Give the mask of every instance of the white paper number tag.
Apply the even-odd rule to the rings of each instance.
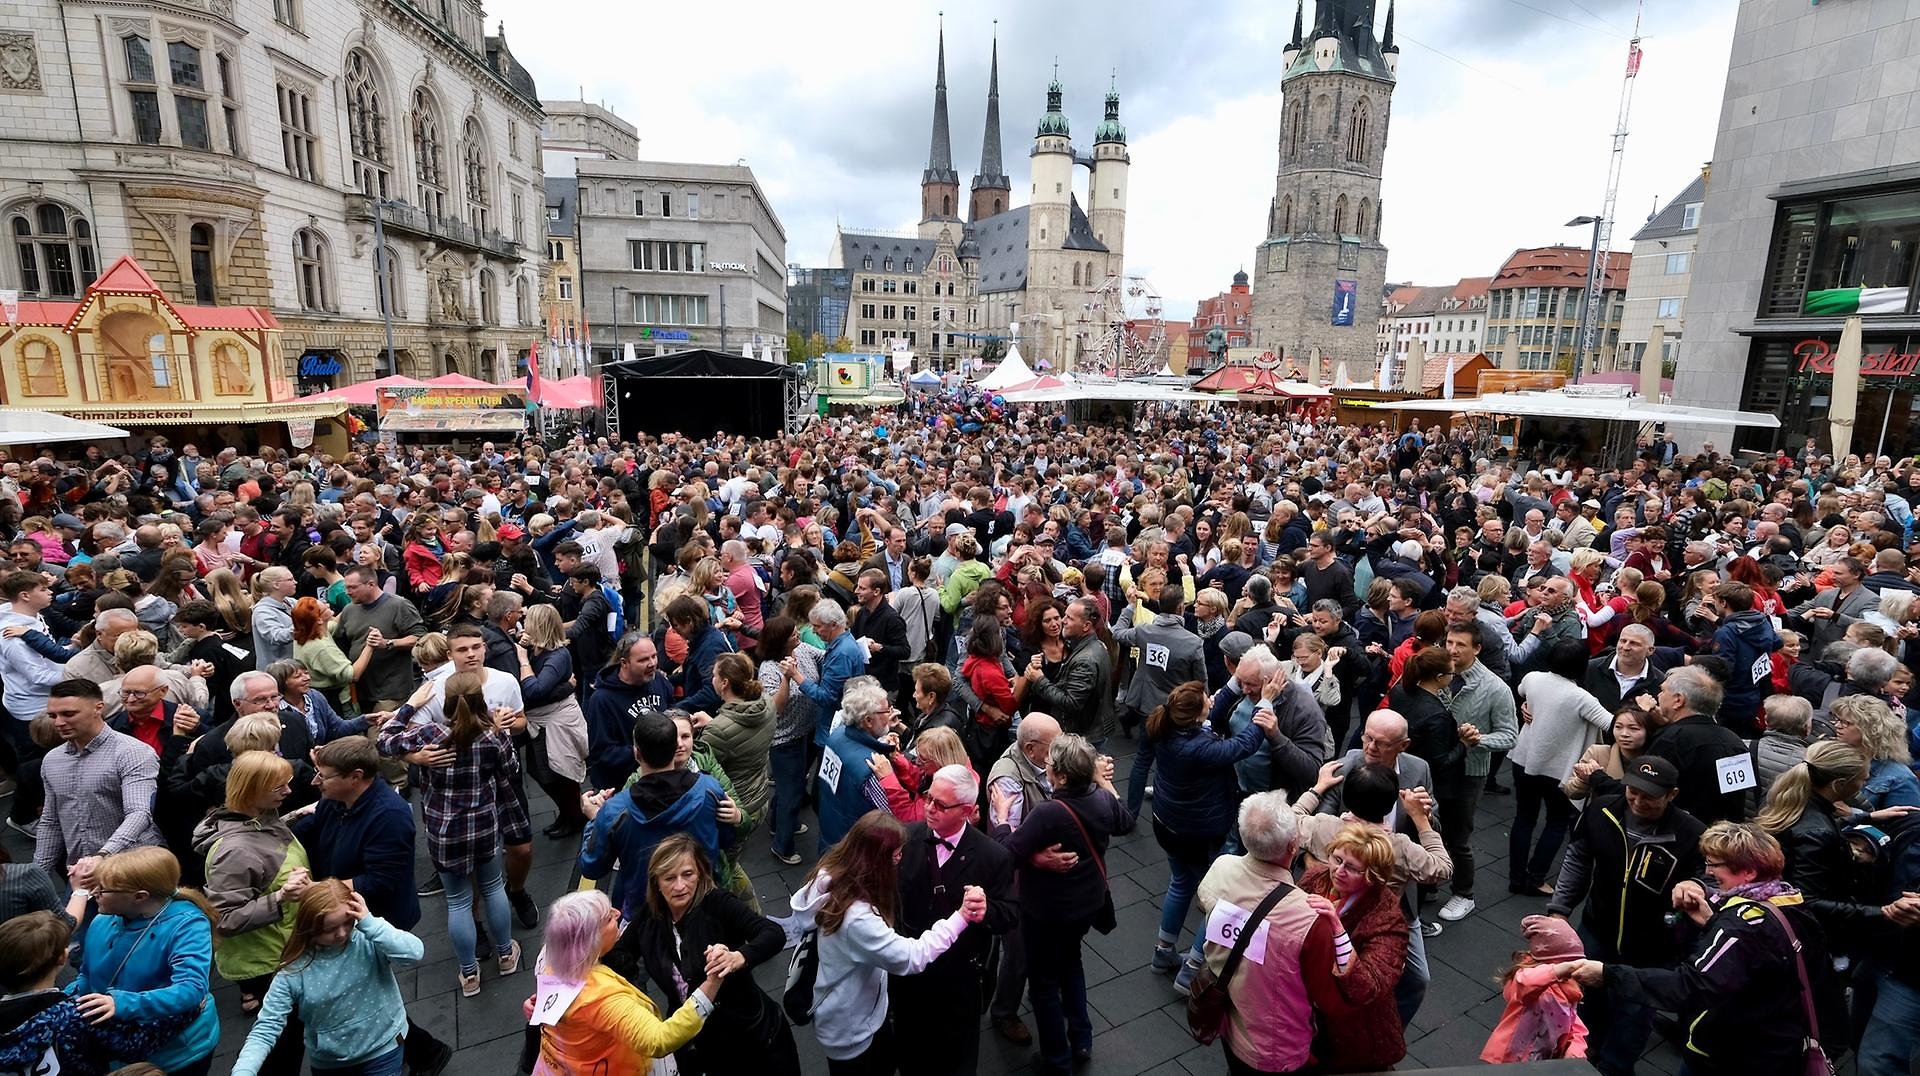
[[[537,972],[533,1014],[530,1022],[537,1026],[550,1026],[558,1023],[584,988],[584,983],[570,983],[548,974],[543,966]]]
[[[842,771],[842,762],[835,752],[828,748],[822,755],[819,767],[818,775],[821,782],[832,792],[837,794],[838,786]]]
[[[1168,647],[1158,644],[1148,644],[1142,647],[1143,659],[1146,665],[1165,671],[1168,667],[1170,658],[1170,651]]]
[[[1240,935],[1251,915],[1251,910],[1221,900],[1214,907],[1208,918],[1206,940],[1230,949],[1237,943]],[[1257,927],[1247,945],[1244,958],[1258,964],[1263,964],[1269,925],[1264,919]]]
[[[1723,793],[1736,791],[1757,787],[1757,781],[1753,770],[1751,754],[1741,753],[1717,759],[1716,764],[1718,784]]]
[[[1750,677],[1753,683],[1757,685],[1771,678],[1772,666],[1770,655],[1762,653],[1753,662],[1750,671]]]

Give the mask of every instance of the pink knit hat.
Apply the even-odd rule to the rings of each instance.
[[[1585,959],[1584,948],[1574,928],[1565,920],[1557,917],[1537,914],[1525,917],[1520,924],[1533,958],[1540,963],[1557,963]]]

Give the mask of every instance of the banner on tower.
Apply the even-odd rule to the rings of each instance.
[[[1331,314],[1331,325],[1336,326],[1353,326],[1357,293],[1357,282],[1353,280],[1336,280],[1334,290]]]

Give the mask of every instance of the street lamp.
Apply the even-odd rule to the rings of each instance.
[[[381,303],[381,309],[386,351],[386,365],[389,373],[396,376],[399,372],[393,346],[392,307],[394,298],[387,257],[387,251],[382,217],[389,200],[371,197],[374,218],[376,281]]]
[[[1603,278],[1598,262],[1601,229],[1604,222],[1602,217],[1583,215],[1568,221],[1565,227],[1593,226],[1593,232],[1586,285],[1583,294],[1576,335],[1575,350],[1572,362],[1571,381],[1577,383],[1582,373],[1588,345],[1588,331],[1591,317],[1597,316],[1597,299]]]

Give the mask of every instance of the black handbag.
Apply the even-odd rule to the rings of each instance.
[[[1263,898],[1243,925],[1219,977],[1215,978],[1204,962],[1192,979],[1187,1007],[1189,1031],[1193,1038],[1202,1045],[1212,1045],[1224,1029],[1232,1003],[1228,991],[1228,985],[1242,960],[1251,938],[1273,909],[1294,887],[1286,882],[1281,882]]]
[[[1079,830],[1103,881],[1103,899],[1091,922],[1092,928],[1102,935],[1110,934],[1117,928],[1117,915],[1103,858],[1097,850],[1081,820],[1071,806],[1063,801],[1056,801],[1067,811]]]

